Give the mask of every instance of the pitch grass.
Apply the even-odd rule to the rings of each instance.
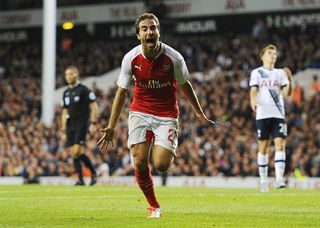
[[[147,219],[147,204],[140,190],[136,187],[119,187],[97,186],[92,187],[56,186],[47,186],[34,185],[30,186],[0,186],[0,227],[272,227],[320,227],[320,190],[272,190],[268,193],[259,193],[257,189],[227,189],[193,188],[176,188],[160,187],[156,189],[163,211],[163,217],[159,219]]]

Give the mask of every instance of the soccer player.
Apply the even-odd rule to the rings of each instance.
[[[260,185],[260,192],[268,192],[268,183],[267,179],[268,173],[268,157],[269,137],[272,136],[275,144],[275,164],[276,188],[285,188],[286,186],[284,180],[285,161],[286,159],[285,149],[287,133],[287,127],[285,117],[285,113],[283,96],[290,96],[292,88],[291,84],[292,76],[291,72],[288,68],[280,69],[275,68],[275,64],[277,59],[277,48],[273,45],[268,45],[261,50],[260,57],[263,63],[263,66],[257,68],[252,71],[250,79],[250,101],[252,109],[256,115],[256,124],[258,139],[258,151],[257,162],[259,167]]]
[[[108,126],[101,131],[105,133],[98,143],[101,148],[107,148],[109,143],[113,140],[115,127],[124,105],[130,81],[134,79],[134,95],[130,110],[128,122],[129,130],[128,146],[130,149],[134,159],[135,175],[138,185],[144,194],[150,206],[148,218],[157,218],[161,217],[160,205],[157,199],[154,191],[153,182],[148,165],[149,161],[150,145],[154,143],[153,152],[154,164],[155,168],[161,172],[166,172],[173,160],[176,154],[178,127],[179,127],[178,118],[179,114],[177,96],[177,88],[180,87],[189,102],[195,111],[198,119],[204,123],[211,124],[215,123],[208,119],[201,108],[195,93],[189,79],[189,73],[185,62],[180,53],[160,41],[160,24],[158,19],[154,14],[148,13],[144,13],[137,18],[135,23],[136,31],[136,35],[141,44],[130,51],[124,56],[121,67],[121,71],[117,82],[118,88],[113,104],[111,115]]]
[[[68,66],[65,71],[65,78],[68,84],[68,88],[64,92],[62,102],[61,129],[63,141],[66,141],[66,147],[71,147],[70,151],[74,161],[75,170],[78,174],[78,180],[75,185],[85,185],[83,178],[81,161],[86,167],[90,169],[91,173],[91,180],[90,185],[94,185],[97,181],[97,177],[96,172],[89,158],[85,153],[85,140],[88,129],[92,133],[96,133],[96,126],[98,115],[98,107],[95,94],[79,82],[79,72],[76,66]]]

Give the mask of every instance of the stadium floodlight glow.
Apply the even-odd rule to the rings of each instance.
[[[62,26],[64,30],[69,30],[73,29],[74,25],[72,22],[64,22]]]

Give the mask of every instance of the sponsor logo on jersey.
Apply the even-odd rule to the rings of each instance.
[[[275,81],[269,80],[262,80],[260,84],[260,88],[262,87],[275,88],[279,88],[280,86],[280,84],[278,80],[273,80]]]
[[[149,80],[146,82],[139,81],[138,84],[139,87],[147,89],[158,89],[170,86],[172,86],[172,83],[169,81],[165,82],[161,82],[158,80]]]

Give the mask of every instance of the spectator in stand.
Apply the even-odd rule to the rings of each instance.
[[[313,77],[313,81],[311,86],[311,90],[312,94],[315,94],[320,91],[320,80],[318,79],[318,75],[314,75]]]
[[[303,101],[304,101],[304,90],[302,86],[297,82],[296,82],[293,90],[292,93],[294,104],[297,106],[301,106]]]
[[[224,127],[215,129],[203,127],[198,121],[184,98],[179,103],[181,114],[178,155],[169,171],[169,175],[190,175],[190,164],[199,166],[200,175],[208,175],[257,176],[256,162],[257,144],[256,143],[247,87],[248,81],[248,72],[259,64],[255,56],[258,47],[262,45],[261,40],[252,39],[251,34],[238,34],[230,32],[225,40],[225,34],[186,35],[182,37],[162,32],[162,41],[169,41],[174,48],[181,51],[192,75],[191,81],[200,97],[200,102],[208,116],[221,119]],[[41,91],[41,43],[27,42],[29,43],[0,43],[0,78],[0,120],[2,127],[0,131],[0,161],[2,165],[1,171],[4,176],[14,175],[23,176],[34,157],[38,160],[39,169],[32,167],[38,176],[45,175],[50,166],[54,166],[60,176],[72,176],[74,171],[73,163],[63,146],[59,144],[61,123],[57,117],[61,115],[61,107],[57,107],[53,126],[49,130],[40,123]],[[84,72],[84,76],[100,75],[119,66],[122,56],[136,44],[131,39],[108,41],[95,39],[88,42],[86,36],[75,39],[69,49],[63,54],[59,52],[57,57],[58,87],[65,84],[62,76],[65,66],[72,64],[80,65]],[[288,128],[291,133],[287,139],[287,155],[286,172],[288,176],[294,175],[293,170],[300,167],[298,162],[291,162],[299,151],[298,146],[300,141],[313,141],[316,148],[320,148],[320,135],[319,131],[320,115],[320,92],[314,92],[310,97],[306,97],[299,107],[292,101],[286,101]],[[308,33],[297,33],[297,27],[279,28],[264,31],[270,42],[282,46],[278,61],[280,65],[287,65],[295,72],[320,64],[316,50],[320,45],[318,37],[320,27],[308,25]],[[105,119],[109,118],[112,105],[111,101],[117,91],[113,89],[96,94],[101,118],[97,125],[98,129],[106,125]],[[310,142],[303,150],[310,164],[304,166],[305,174],[319,177],[319,164]],[[111,175],[122,166],[116,150],[109,148],[107,153],[102,155],[102,165],[107,164]],[[96,145],[99,136],[88,134],[86,153],[95,164],[99,158]],[[127,115],[121,115],[117,131],[119,136],[128,135]],[[227,152],[231,171],[221,172],[221,156]],[[116,149],[126,150],[126,137],[116,137]],[[247,156],[249,156],[250,172],[247,168]],[[129,91],[128,100],[132,100],[132,91]],[[124,109],[129,110],[128,103]],[[152,174],[158,174],[153,169]],[[237,121],[241,121],[241,127]]]

